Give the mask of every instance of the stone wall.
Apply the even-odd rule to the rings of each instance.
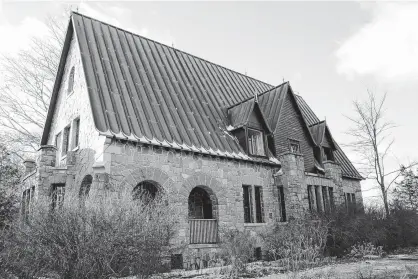
[[[105,157],[110,159],[109,177],[110,190],[115,192],[126,191],[131,192],[136,185],[142,181],[149,180],[157,182],[170,198],[170,202],[175,206],[178,220],[178,233],[173,243],[185,257],[185,262],[189,261],[186,255],[192,255],[185,250],[189,249],[188,200],[189,194],[195,186],[204,186],[210,188],[217,200],[217,216],[220,232],[224,228],[234,228],[250,230],[256,235],[258,231],[263,230],[266,226],[274,224],[279,215],[278,198],[274,183],[273,174],[278,171],[278,167],[216,157],[198,155],[190,153],[170,150],[144,145],[136,145],[112,141],[105,147]],[[242,184],[262,186],[264,209],[264,217],[265,223],[244,224],[243,195]],[[197,250],[209,250],[213,248],[206,245],[198,245]],[[103,184],[102,191],[106,191]]]

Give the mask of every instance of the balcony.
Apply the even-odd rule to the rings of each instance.
[[[190,237],[190,244],[214,244],[218,242],[218,225],[216,219],[189,219]]]

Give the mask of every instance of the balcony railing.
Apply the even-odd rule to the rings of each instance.
[[[190,244],[212,244],[218,242],[218,225],[216,219],[189,219],[190,235]]]

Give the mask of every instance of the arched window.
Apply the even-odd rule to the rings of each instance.
[[[132,195],[134,200],[141,200],[144,204],[148,204],[156,198],[158,194],[159,190],[159,186],[157,182],[151,181],[144,181],[140,183],[133,189],[133,191]]]
[[[190,193],[188,202],[189,208],[189,218],[192,219],[213,219],[212,201],[210,197],[210,196],[206,190],[200,187],[195,187]]]
[[[84,202],[87,197],[88,197],[90,189],[92,182],[93,179],[91,175],[86,175],[83,179],[81,184],[79,193],[79,197],[82,202]]]
[[[74,66],[73,66],[70,71],[69,78],[68,77],[68,82],[67,95],[71,94],[73,92],[74,80],[75,69]]]

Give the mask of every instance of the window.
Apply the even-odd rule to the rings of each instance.
[[[334,158],[332,149],[327,147],[323,147],[324,153],[324,155],[323,160],[326,161],[334,161]]]
[[[262,260],[262,252],[261,247],[256,247],[254,250],[254,259],[258,261],[261,260]]]
[[[335,205],[334,196],[333,189],[332,187],[328,187],[329,196],[330,208],[333,213],[335,210]]]
[[[321,190],[320,186],[315,186],[315,187],[316,207],[317,212],[321,212],[322,211],[321,204]]]
[[[312,185],[308,185],[307,187],[308,195],[309,208],[310,212],[313,212],[315,209],[315,192],[313,191],[313,187]]]
[[[283,186],[278,186],[278,196],[279,200],[280,216],[280,222],[285,222],[287,221],[286,214],[285,199],[284,195],[284,191]]]
[[[263,223],[264,221],[264,210],[262,188],[263,187],[257,186],[254,187],[255,197],[255,207],[256,219],[256,223]]]
[[[52,201],[51,206],[52,210],[55,210],[56,208],[61,209],[63,205],[64,201],[65,189],[65,185],[63,184],[56,184],[58,185],[53,185],[52,190]]]
[[[59,149],[59,145],[61,141],[61,132],[59,133],[55,136],[55,146],[58,150]]]
[[[73,66],[70,71],[69,77],[68,79],[67,96],[71,94],[73,92],[74,80],[75,69],[74,66]]]
[[[242,186],[243,190],[243,197],[244,215],[244,222],[247,223],[251,223],[253,222],[252,217],[252,199],[251,186],[247,185],[244,185]]]
[[[348,213],[353,214],[356,212],[356,201],[355,194],[353,193],[345,193],[344,196],[345,196],[345,200],[346,206]]]
[[[329,193],[327,188],[326,186],[322,186],[322,194],[323,206],[324,212],[329,212],[330,210],[330,206],[328,197],[328,193]]]
[[[248,148],[249,154],[254,155],[261,156],[265,156],[264,141],[264,137],[263,132],[262,132],[258,130],[248,128]]]
[[[64,134],[62,146],[62,155],[66,155],[69,150],[69,142],[70,130],[70,126],[67,126],[64,130]]]
[[[256,186],[252,187],[251,185],[243,185],[243,196],[244,218],[244,223],[264,223],[264,208],[262,188],[261,186]],[[254,187],[254,200],[255,204],[253,209],[253,200],[252,191]],[[255,211],[255,216],[253,215]]]
[[[289,139],[289,148],[290,152],[295,153],[300,153],[300,145],[299,141],[291,139]]]
[[[80,120],[78,117],[76,120],[75,119],[73,124],[74,126],[73,132],[74,130],[74,148],[79,146],[79,136],[80,124]]]

